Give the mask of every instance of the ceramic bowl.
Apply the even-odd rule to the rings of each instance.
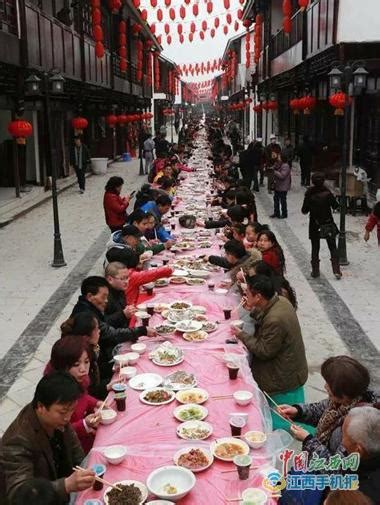
[[[117,412],[114,410],[110,408],[105,408],[101,410],[100,415],[101,418],[100,423],[104,425],[108,425],[113,423],[116,420],[117,416]]]
[[[103,454],[108,462],[112,464],[116,465],[122,462],[124,459],[127,453],[127,451],[125,447],[120,445],[116,445],[114,446],[110,446],[106,448],[103,450]]]
[[[251,403],[253,397],[253,393],[249,391],[242,390],[238,390],[233,393],[233,396],[236,403],[241,406],[245,406]]]
[[[126,353],[125,356],[127,360],[129,365],[134,365],[138,360],[140,356],[140,354],[136,352],[128,352],[130,353]]]
[[[249,431],[244,434],[244,438],[248,444],[251,448],[256,449],[261,448],[265,443],[267,439],[267,437],[265,433],[258,431]]]
[[[137,353],[140,355],[144,353],[146,351],[147,345],[143,343],[136,343],[131,345],[131,349],[132,351]]]
[[[133,378],[136,374],[137,373],[137,369],[134,367],[126,366],[128,367],[122,367],[119,372],[122,378],[129,379]]]
[[[146,483],[149,491],[160,499],[168,500],[176,502],[188,494],[194,486],[196,481],[194,474],[189,470],[181,467],[173,466],[164,466],[153,471],[148,477]],[[170,485],[171,489],[167,486]],[[169,492],[171,491],[177,491],[175,492]]]

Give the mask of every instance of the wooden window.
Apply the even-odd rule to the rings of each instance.
[[[18,34],[17,23],[17,13],[16,0],[0,0],[0,27],[3,31],[17,35]]]

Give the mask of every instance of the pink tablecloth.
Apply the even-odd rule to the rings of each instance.
[[[213,427],[213,434],[208,440],[201,442],[184,441],[176,437],[176,429],[179,423],[173,416],[173,410],[178,405],[176,401],[164,406],[148,406],[139,401],[139,392],[128,388],[127,407],[126,413],[119,413],[116,422],[108,426],[100,426],[97,432],[94,448],[90,454],[88,466],[98,462],[106,462],[101,450],[106,446],[120,444],[127,446],[128,455],[124,461],[118,466],[108,465],[105,478],[112,482],[125,479],[134,479],[145,482],[149,474],[158,467],[173,464],[173,456],[178,449],[191,445],[209,447],[210,443],[217,438],[230,436],[229,413],[238,412],[245,412],[249,414],[247,426],[242,430],[262,429],[262,418],[258,399],[246,407],[237,406],[232,398],[222,400],[210,399],[204,404],[210,413],[206,419]],[[190,300],[193,304],[206,306],[209,321],[219,321],[218,329],[210,334],[206,341],[199,343],[191,343],[184,341],[179,333],[168,339],[140,339],[148,344],[147,352],[141,357],[136,365],[138,372],[154,372],[164,376],[176,370],[184,370],[194,373],[198,382],[198,386],[207,390],[210,396],[231,394],[237,390],[243,389],[255,392],[255,384],[247,362],[245,349],[239,344],[226,344],[225,339],[231,337],[230,321],[224,321],[223,308],[227,306],[235,307],[232,318],[237,318],[236,306],[240,300],[234,295],[219,295],[209,292],[207,286],[170,285],[156,290],[152,298],[158,302],[170,302],[176,300]],[[226,498],[237,498],[246,487],[261,487],[262,477],[257,471],[251,471],[251,478],[246,481],[239,481],[237,472],[221,473],[225,470],[235,469],[233,463],[227,463],[216,460],[208,470],[196,474],[196,484],[193,490],[178,503],[182,505],[218,505],[226,502]],[[149,361],[148,352],[158,345],[159,340],[170,340],[183,349],[185,356],[184,362],[174,367],[160,367]],[[234,381],[229,380],[227,367],[222,359],[225,351],[239,354],[241,364],[238,379]],[[76,503],[81,504],[88,498],[101,498],[104,493],[87,490],[79,495]],[[266,463],[266,455],[261,451],[251,451],[255,465]],[[215,253],[219,249],[214,242],[212,250],[199,250],[186,253],[198,255]],[[151,325],[159,324],[162,320],[161,316],[156,315],[151,318]],[[225,274],[216,273],[211,275],[218,283]],[[268,499],[268,503],[275,503],[272,499]]]

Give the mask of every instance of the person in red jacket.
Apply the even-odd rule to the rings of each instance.
[[[120,194],[124,183],[124,180],[120,177],[116,176],[112,176],[108,181],[105,187],[105,192],[103,200],[103,204],[105,215],[105,220],[111,231],[114,232],[121,229],[126,222],[127,216],[126,209],[128,208],[130,201],[132,195],[122,197]]]
[[[125,291],[127,299],[129,304],[136,305],[138,299],[140,286],[152,282],[156,281],[158,279],[171,276],[173,272],[172,268],[167,266],[163,266],[165,267],[153,268],[146,270],[142,270],[130,269],[129,272],[128,285]]]
[[[90,382],[89,377],[91,350],[87,337],[81,336],[68,335],[60,339],[53,345],[51,353],[50,361],[46,367],[44,374],[46,375],[53,371],[66,371],[81,385],[83,392],[77,402],[70,422],[78,437],[86,455],[92,447],[96,430],[100,421],[100,417],[93,411],[100,406],[102,402],[93,397],[86,392]]]
[[[281,247],[278,242],[274,233],[268,230],[260,232],[257,237],[257,248],[262,254],[262,260],[273,268],[274,271],[279,275],[283,275],[285,271],[285,258]]]
[[[378,244],[380,247],[380,202],[377,202],[374,206],[372,212],[368,217],[368,219],[365,228],[364,240],[367,242],[369,240],[371,231],[376,227],[377,229],[377,234]]]

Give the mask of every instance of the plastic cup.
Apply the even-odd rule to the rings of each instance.
[[[142,324],[144,327],[148,327],[150,318],[150,316],[148,313],[148,317],[145,317],[141,318]]]
[[[213,282],[208,282],[208,287],[210,291],[214,291],[215,285],[215,283]]]
[[[175,230],[176,226],[176,224],[175,223],[171,223],[171,230]]]
[[[126,409],[126,392],[127,386],[124,384],[120,383],[116,383],[112,385],[112,388],[114,392],[114,398],[116,403],[116,407],[119,412],[127,410]]]
[[[152,316],[154,313],[154,304],[150,304],[152,303],[148,304],[147,305],[147,313]]]
[[[103,478],[104,475],[106,470],[106,466],[102,464],[96,464],[92,466],[92,469],[95,473],[97,477]],[[97,480],[95,480],[93,486],[93,490],[95,491],[99,491],[103,489],[103,483]]]
[[[225,320],[227,320],[231,319],[231,317],[232,309],[230,308],[224,308],[223,311]]]
[[[239,419],[236,419],[232,418],[231,420],[230,418],[231,435],[234,436],[238,437],[241,436],[241,431],[243,426],[244,426],[243,422]]]
[[[239,455],[234,457],[233,461],[237,468],[238,474],[240,480],[247,480],[249,477],[250,467],[252,463],[252,457],[248,455]]]
[[[236,380],[238,375],[239,367],[239,365],[235,363],[227,363],[228,373],[229,371],[229,376],[230,380]]]
[[[144,288],[146,292],[149,296],[153,295],[153,291],[154,285],[153,283],[149,283],[149,284],[144,285]]]
[[[164,258],[162,261],[164,266],[166,266],[168,264],[169,260],[168,258]]]

